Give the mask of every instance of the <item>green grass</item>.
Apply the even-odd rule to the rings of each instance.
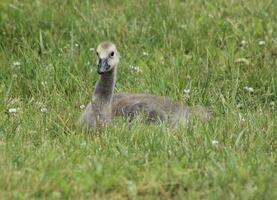
[[[277,0],[250,0],[242,1],[216,0],[212,1],[196,0],[133,1],[123,0],[106,1],[72,0],[63,1],[49,0],[1,0],[0,5],[0,191],[0,199],[180,199],[276,199],[277,173],[276,157],[277,113],[274,107],[277,103]],[[95,65],[95,53],[89,49],[106,39],[116,42],[121,55],[116,91],[145,92],[166,96],[189,105],[204,105],[213,109],[214,117],[210,122],[204,124],[194,119],[187,128],[171,129],[165,125],[146,125],[136,121],[130,125],[122,119],[118,119],[100,134],[92,136],[85,135],[77,131],[74,125],[81,111],[80,106],[89,102],[91,90],[98,78]],[[131,70],[131,65],[140,67],[143,73],[137,73]],[[17,112],[13,115],[4,111],[10,108],[16,108]],[[182,93],[186,87],[191,90],[189,96]],[[245,91],[246,86],[254,88],[254,92]],[[47,108],[48,112],[42,113],[41,108]],[[217,140],[219,144],[212,144],[212,140]],[[266,44],[258,44],[263,40]],[[239,62],[240,57],[246,59]]]

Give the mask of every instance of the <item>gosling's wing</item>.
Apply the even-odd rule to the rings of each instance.
[[[137,114],[139,113],[143,113],[146,117],[148,121],[166,120],[173,114],[177,111],[180,106],[179,105],[179,104],[173,101],[166,97],[164,97],[152,95],[140,93],[119,93],[114,95],[113,99],[112,104],[113,115],[116,115],[128,117],[132,117]]]

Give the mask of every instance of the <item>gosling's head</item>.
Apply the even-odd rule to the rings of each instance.
[[[96,51],[97,57],[97,61],[98,71],[97,69],[98,74],[104,74],[115,68],[119,62],[119,54],[117,50],[115,45],[111,42],[107,42],[107,41],[99,44]]]

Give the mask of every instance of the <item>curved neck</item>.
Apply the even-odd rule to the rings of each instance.
[[[107,102],[111,101],[115,84],[116,76],[116,65],[114,68],[104,74],[101,75],[99,80],[98,80],[95,88],[93,94],[93,99],[97,99],[100,98],[103,102],[103,100]]]

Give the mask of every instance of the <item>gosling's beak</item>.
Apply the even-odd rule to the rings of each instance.
[[[98,72],[97,70],[98,74],[103,74],[107,71],[109,67],[108,60],[107,58],[103,58],[102,60],[100,57],[98,64]]]

